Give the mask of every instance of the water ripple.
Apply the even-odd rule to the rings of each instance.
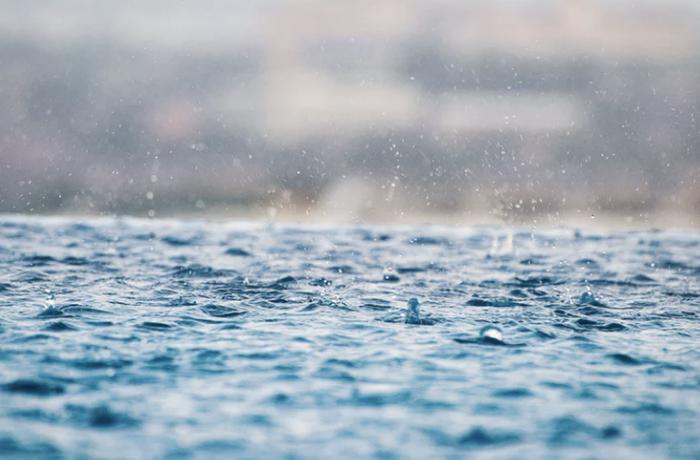
[[[326,228],[124,219],[84,220],[7,217],[0,220],[0,457],[83,458],[97,457],[386,458],[460,458],[479,451],[500,458],[584,457],[699,458],[700,452],[700,235],[684,233],[639,231],[600,233],[562,229],[530,233],[509,228],[347,227]]]

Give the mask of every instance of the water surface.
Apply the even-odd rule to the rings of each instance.
[[[146,220],[82,220],[8,217],[0,218],[0,457],[182,458],[459,458],[472,453],[488,457],[699,458],[700,446],[700,234],[631,231],[604,233],[568,229],[536,231],[491,227],[461,229],[429,227],[302,227]],[[414,296],[420,303],[420,321],[405,322],[406,302]]]

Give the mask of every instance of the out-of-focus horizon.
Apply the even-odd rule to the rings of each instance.
[[[232,2],[220,1],[6,1],[0,19],[0,98],[0,212],[77,214],[192,215],[339,222],[383,222],[575,224],[610,217],[626,226],[700,226],[700,132],[697,117],[700,100],[700,6],[692,1],[411,1],[389,0],[324,2],[320,0]]]

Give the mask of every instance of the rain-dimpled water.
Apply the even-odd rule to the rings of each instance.
[[[573,228],[304,226],[166,220],[3,217],[0,221],[0,457],[65,458],[455,458],[478,454],[498,458],[698,458],[700,454],[700,235],[666,231],[598,231]]]

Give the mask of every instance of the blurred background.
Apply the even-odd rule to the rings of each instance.
[[[200,216],[304,222],[505,223],[548,225],[612,222],[625,226],[700,226],[700,3],[693,0],[485,0],[353,0],[45,1],[3,0],[0,18],[0,212],[19,213],[168,216]]]

